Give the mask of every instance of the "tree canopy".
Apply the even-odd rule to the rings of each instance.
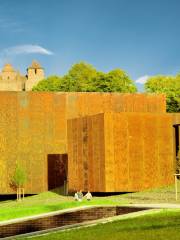
[[[149,78],[145,84],[145,88],[148,93],[163,93],[166,95],[167,111],[170,112],[180,112],[180,74],[179,74],[175,76],[165,76],[161,75],[152,77]]]
[[[81,63],[74,64],[65,76],[61,77],[56,76],[52,76],[39,82],[34,88],[33,86],[33,91],[52,91],[75,92],[128,92],[132,93],[137,91],[136,87],[134,83],[130,78],[124,71],[120,69],[116,69],[111,71],[107,73],[97,71],[92,65],[83,62],[79,62]]]
[[[94,89],[92,90],[99,92],[113,92],[132,93],[137,91],[136,87],[134,83],[124,71],[120,69],[116,69],[107,73],[103,73],[99,72],[94,80],[92,84],[94,87]]]
[[[25,182],[26,184],[27,178],[26,173],[24,169],[18,165],[17,165],[15,169],[14,175],[13,175],[12,179],[12,183],[15,187],[19,188],[20,187],[24,187]]]
[[[21,200],[21,195],[23,195],[23,200],[24,198],[24,186],[27,181],[27,176],[26,172],[23,168],[18,165],[16,165],[15,171],[11,181],[11,186],[16,188],[17,194],[17,200]]]
[[[35,86],[34,86],[32,90],[35,91],[59,91],[57,90],[61,88],[62,80],[62,78],[58,76],[51,76],[46,79],[42,80]]]

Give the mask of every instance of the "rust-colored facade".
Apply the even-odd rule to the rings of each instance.
[[[165,97],[161,95],[131,94],[105,93],[47,93],[25,92],[0,92],[0,194],[9,194],[14,192],[11,186],[11,179],[17,162],[26,170],[28,177],[28,181],[26,187],[26,193],[38,193],[57,186],[64,179],[57,180],[61,173],[66,181],[68,179],[69,191],[75,191],[80,188],[85,191],[88,187],[93,191],[136,191],[147,188],[168,184],[172,182],[173,162],[172,125],[175,118],[171,115],[165,113]],[[151,180],[145,180],[153,177],[148,175],[154,173],[156,159],[158,159],[158,173],[161,175],[156,182],[154,179],[158,174],[156,173]],[[117,173],[122,171],[127,173],[127,163],[130,175],[128,175],[128,185],[127,182],[127,177]],[[88,131],[85,126],[89,120]],[[125,146],[129,146],[128,152]],[[166,172],[166,179],[163,177]],[[113,135],[111,130],[113,126]],[[143,172],[143,181],[141,175]],[[90,125],[94,121],[93,126]]]
[[[76,188],[98,192],[130,192],[168,185],[172,183],[174,170],[173,155],[173,141],[172,120],[171,115],[166,114],[144,113],[105,113],[92,116],[88,116],[83,118],[70,120],[68,122],[68,133],[69,180],[69,190],[72,191]]]

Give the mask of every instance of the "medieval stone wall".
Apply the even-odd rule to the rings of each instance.
[[[19,71],[15,71],[11,64],[5,64],[5,65],[0,74],[0,91],[31,91],[33,87],[33,86],[37,85],[39,81],[45,78],[44,71],[44,70],[40,65],[40,64],[35,61],[33,61],[31,66],[27,69],[27,76],[24,76],[19,73]]]

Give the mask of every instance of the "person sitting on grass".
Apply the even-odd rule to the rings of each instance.
[[[90,191],[88,191],[85,196],[88,201],[90,201],[92,198],[92,193],[91,195]]]
[[[83,194],[81,189],[78,193],[77,191],[78,198],[78,201],[82,201],[83,197]]]
[[[77,191],[74,195],[74,199],[75,201],[79,201],[78,197],[78,193]]]

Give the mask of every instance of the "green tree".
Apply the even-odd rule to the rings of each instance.
[[[112,92],[133,93],[137,91],[137,89],[134,83],[124,71],[120,69],[116,69],[107,73],[103,73],[99,72],[96,78],[97,79],[94,79],[92,83],[94,87],[94,91],[101,92]]]
[[[92,83],[93,79],[96,79],[97,73],[96,69],[91,65],[83,62],[79,62],[81,63],[74,64],[67,74],[63,77],[63,83],[64,91],[69,92],[86,92],[93,91],[93,87]]]
[[[111,71],[107,73],[99,72],[91,65],[83,62],[79,62],[81,63],[74,64],[69,71],[65,76],[61,78],[56,76],[53,76],[39,82],[33,89],[33,91],[52,91],[75,92],[131,92],[135,92],[137,91],[136,87],[134,83],[124,71],[120,69],[116,69]]]
[[[24,186],[27,181],[27,177],[26,173],[24,169],[18,165],[16,165],[15,171],[13,176],[12,179],[12,185],[16,188],[17,194],[17,200],[21,200],[21,194],[23,194],[23,199],[24,197]]]
[[[63,85],[62,78],[58,76],[51,76],[46,79],[41,80],[36,86],[34,86],[32,90],[35,91],[61,91],[63,89]]]
[[[145,88],[146,92],[151,93],[164,93],[166,96],[167,112],[180,112],[180,75],[175,76],[165,76],[159,75],[161,76],[156,76],[149,78],[145,84]]]

